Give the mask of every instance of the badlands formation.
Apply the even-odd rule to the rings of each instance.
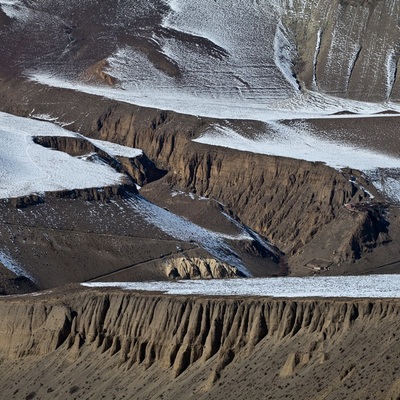
[[[253,278],[306,277],[319,286],[319,277],[382,274],[393,284],[400,265],[400,232],[399,45],[400,3],[395,0],[203,0],[72,1],[50,0],[0,0],[0,295],[0,394],[5,399],[394,399],[400,398],[398,326],[400,303],[395,289],[391,299],[370,290],[343,298],[306,294],[292,298],[285,283],[277,295],[268,293],[268,279],[260,293],[215,294],[201,279],[236,278],[245,285],[258,285]],[[172,295],[162,292],[179,279],[195,280],[206,288],[203,292]],[[127,291],[109,284],[156,281],[158,286]]]

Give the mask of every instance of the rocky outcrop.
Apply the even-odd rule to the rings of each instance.
[[[243,277],[243,275],[237,268],[227,264],[214,258],[194,257],[185,256],[181,257],[177,257],[171,258],[165,261],[163,266],[165,273],[169,278],[178,279],[215,279],[226,278]]]
[[[142,154],[134,158],[124,157],[120,156],[116,157],[120,163],[123,171],[127,173],[139,186],[143,186],[149,183],[156,181],[160,179],[166,175],[167,171],[157,168],[153,161],[151,161],[143,152]]]
[[[44,147],[64,152],[74,157],[77,157],[91,154],[96,152],[96,146],[89,141],[82,138],[77,137],[59,136],[36,136],[32,138],[34,142]]]
[[[105,83],[111,86],[118,84],[118,80],[110,75],[110,74],[106,72],[109,67],[109,62],[105,59],[96,63],[90,67],[83,73],[81,78],[85,81],[91,83]]]
[[[22,386],[16,382],[21,373],[28,377],[28,368],[37,369],[42,385],[24,379],[24,390],[40,392],[41,398],[58,398],[71,386],[70,373],[75,373],[74,385],[87,388],[79,398],[88,398],[98,390],[96,383],[89,388],[87,379],[93,367],[102,377],[101,391],[116,394],[115,375],[118,375],[133,398],[177,398],[180,391],[191,393],[187,398],[231,398],[243,399],[260,395],[267,388],[271,398],[280,398],[284,393],[291,398],[309,399],[310,393],[315,393],[316,398],[366,398],[365,390],[376,399],[396,398],[399,393],[394,383],[399,377],[397,367],[398,333],[400,308],[397,300],[315,300],[190,298],[140,294],[136,293],[81,291],[71,294],[44,295],[43,299],[13,299],[1,302],[0,345],[0,381],[6,393]],[[45,358],[55,370],[47,368],[45,372],[39,364]],[[58,376],[59,386],[52,386],[50,374]],[[11,368],[15,376],[6,378],[5,368]],[[11,379],[10,390],[3,379]],[[137,391],[139,381],[142,388],[139,395]],[[45,393],[49,385],[54,390]]]
[[[21,294],[26,293],[31,293],[38,290],[37,285],[33,281],[28,278],[23,276],[19,276],[15,273],[6,267],[0,262],[0,296],[9,295]]]
[[[375,247],[382,245],[390,241],[391,239],[388,234],[388,223],[379,212],[373,211],[367,211],[356,216],[355,220],[361,221],[353,226],[353,230],[348,230],[351,234],[350,239],[344,249],[339,253],[354,257],[355,258],[360,258],[363,253],[372,252]]]

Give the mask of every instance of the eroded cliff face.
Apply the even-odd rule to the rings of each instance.
[[[190,257],[186,255],[185,256],[173,258],[164,261],[163,266],[165,273],[169,278],[176,279],[215,279],[232,278],[243,277],[240,271],[236,268],[215,259],[203,257]]]
[[[282,12],[284,24],[288,27],[292,41],[295,45],[298,58],[295,62],[295,69],[298,78],[305,88],[340,97],[370,101],[398,101],[400,97],[400,85],[398,77],[399,53],[398,39],[399,35],[398,21],[400,13],[400,3],[395,0],[330,0],[316,1],[298,0],[292,1],[282,0]]]
[[[92,125],[91,135],[104,139],[144,149],[151,159],[157,159],[162,168],[168,168],[170,172],[164,179],[169,185],[204,196],[217,199],[238,215],[244,223],[267,238],[290,256],[296,256],[305,252],[299,260],[292,258],[291,265],[305,265],[315,257],[316,247],[307,252],[306,245],[318,239],[320,248],[325,247],[324,259],[338,263],[353,261],[361,256],[363,245],[363,236],[358,233],[372,226],[371,236],[374,243],[390,240],[386,237],[378,240],[379,235],[387,233],[386,224],[381,222],[381,216],[373,213],[361,217],[344,210],[343,206],[346,202],[367,200],[369,195],[349,178],[358,171],[337,171],[322,164],[225,149],[217,149],[190,141],[208,126],[206,121],[163,111],[155,115],[151,121],[139,120],[135,113],[124,113],[123,107],[115,106],[108,110]],[[329,226],[334,226],[339,233],[333,240]],[[368,190],[374,191],[373,187],[358,175]]]
[[[329,399],[348,398],[396,399],[400,393],[398,363],[400,348],[398,333],[400,305],[397,300],[294,300],[255,298],[208,299],[125,293],[113,290],[106,292],[80,290],[67,295],[62,293],[36,298],[1,300],[0,380],[3,395],[11,399],[35,393],[40,398],[59,399],[70,390],[79,393],[79,398],[84,399],[103,394],[109,397],[140,399],[155,398],[230,398],[243,399],[264,396],[271,398]]]

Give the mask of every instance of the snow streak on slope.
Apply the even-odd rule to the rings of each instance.
[[[391,49],[388,54],[387,57],[386,61],[387,77],[387,83],[386,81],[387,89],[386,95],[387,99],[389,99],[393,91],[393,87],[394,87],[397,75],[397,65],[398,61],[396,53],[394,49]]]
[[[274,40],[274,55],[275,63],[286,79],[292,85],[294,89],[298,90],[300,89],[299,85],[294,76],[293,71],[293,61],[296,56],[295,44],[290,39],[290,34],[280,20],[277,26],[275,35]]]
[[[127,205],[139,213],[150,223],[176,239],[184,241],[192,241],[197,243],[216,258],[228,264],[237,267],[246,277],[251,275],[239,258],[232,250],[227,241],[254,240],[244,229],[241,234],[233,236],[210,231],[195,224],[164,209],[157,206],[138,196],[123,200]],[[269,251],[269,246],[265,248]]]
[[[9,270],[15,274],[19,277],[25,277],[33,281],[35,280],[17,263],[5,252],[1,250],[0,251],[0,263],[2,264]]]
[[[4,113],[0,113],[0,198],[9,198],[50,191],[108,186],[122,183],[126,178],[107,165],[99,164],[73,157],[65,153],[42,147],[33,141],[33,136],[61,136],[76,137],[75,135],[53,124],[40,121],[12,116]]]
[[[7,16],[14,19],[25,20],[28,18],[29,14],[29,10],[24,6],[20,0],[0,0],[0,7]]]
[[[173,282],[136,282],[114,283],[84,283],[83,286],[92,288],[103,287],[118,287],[125,290],[155,291],[162,292],[172,295],[182,295],[249,296],[255,296],[287,298],[322,297],[379,298],[400,298],[400,275],[374,275],[372,276],[344,276],[338,277],[278,278],[214,280],[209,281],[197,280]]]

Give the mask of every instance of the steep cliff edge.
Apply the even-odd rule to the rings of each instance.
[[[398,334],[400,309],[398,300],[332,300],[326,299],[294,300],[255,298],[222,298],[183,297],[104,291],[73,290],[72,294],[60,293],[43,295],[38,298],[15,298],[1,300],[0,381],[3,395],[11,399],[23,398],[62,399],[68,393],[87,399],[103,395],[112,398],[152,399],[156,398],[245,399],[261,396],[268,398],[332,399],[345,398],[397,399],[400,393],[398,363],[400,347]]]

